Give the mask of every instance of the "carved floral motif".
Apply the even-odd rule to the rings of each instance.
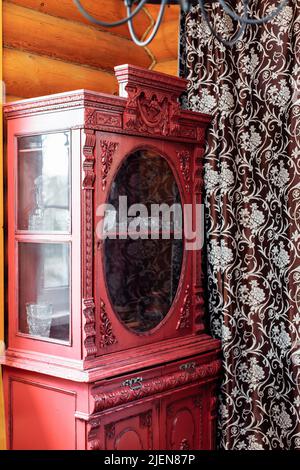
[[[110,346],[117,343],[117,340],[114,334],[113,335],[112,327],[111,323],[107,315],[106,310],[105,304],[101,299],[100,304],[100,347],[103,348]]]
[[[185,451],[186,450],[190,450],[191,448],[190,444],[187,438],[183,438],[180,444],[180,446],[179,450]]]
[[[102,176],[102,190],[104,191],[106,187],[107,182],[107,178],[112,164],[114,154],[119,145],[119,143],[105,140],[101,140],[100,142],[101,150],[101,154]]]
[[[191,172],[191,157],[189,152],[187,151],[181,151],[177,153],[180,163],[180,169],[184,180],[185,188],[188,193],[190,192]]]
[[[183,305],[180,310],[180,317],[177,324],[176,329],[185,329],[190,327],[191,325],[190,318],[191,320],[191,310],[192,304],[189,285],[188,285],[185,291]]]
[[[152,411],[150,410],[146,412],[139,415],[140,425],[140,427],[145,428],[151,428],[152,424]]]
[[[105,434],[106,438],[110,440],[114,438],[115,436],[115,424],[113,423],[109,423],[109,424],[105,426]]]

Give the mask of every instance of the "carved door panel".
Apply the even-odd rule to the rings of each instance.
[[[103,446],[105,450],[147,450],[158,449],[159,438],[158,433],[159,428],[156,407],[149,403],[141,405],[132,405],[127,407],[121,411],[116,410],[109,414],[103,416],[102,422]]]
[[[181,390],[177,392],[170,393],[166,398],[162,399],[161,406],[161,417],[160,421],[161,437],[161,449],[170,450],[199,450],[203,449],[204,442],[205,426],[204,418],[205,412],[205,404],[206,400],[205,395],[199,387],[194,385]]]
[[[153,206],[164,204],[170,207],[179,207],[183,216],[183,205],[192,203],[192,183],[193,149],[189,144],[168,142],[163,140],[97,132],[96,152],[95,209],[95,278],[96,342],[99,354],[135,347],[169,338],[174,338],[193,334],[194,330],[192,299],[192,252],[186,249],[182,225],[179,229],[173,217],[170,227],[167,222],[158,222],[152,214]],[[140,229],[143,236],[136,238],[130,233],[134,226],[134,215],[130,211],[138,205],[143,205],[146,212],[140,215]],[[170,231],[169,238],[164,235],[166,226]],[[124,225],[121,215],[129,215]],[[155,233],[149,232],[149,219]],[[108,202],[109,206],[105,212],[104,205]]]

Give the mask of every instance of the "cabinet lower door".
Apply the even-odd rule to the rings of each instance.
[[[133,405],[126,407],[120,411],[116,410],[112,413],[103,416],[101,420],[102,424],[101,428],[102,436],[102,440],[105,450],[147,450],[158,449],[159,440],[158,429],[157,407],[153,402],[140,405]]]
[[[207,439],[206,435],[209,427],[209,417],[207,416],[207,394],[205,388],[200,388],[199,385],[187,387],[171,393],[161,400],[161,422],[160,424],[161,438],[160,448],[167,450],[180,450],[182,451],[207,449]]]

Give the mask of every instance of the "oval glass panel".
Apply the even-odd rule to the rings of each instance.
[[[183,255],[183,243],[181,218],[182,214],[179,190],[171,168],[165,158],[149,150],[139,150],[127,157],[121,166],[111,187],[108,202],[111,206],[106,213],[104,224],[106,235],[104,243],[104,266],[107,285],[113,307],[121,322],[136,332],[145,332],[154,328],[165,318],[171,307],[178,287],[181,271]]]

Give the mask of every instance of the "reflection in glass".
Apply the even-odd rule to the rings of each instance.
[[[20,137],[18,141],[18,230],[43,231],[70,231],[70,169],[69,146],[69,133],[44,134],[43,135]]]
[[[70,306],[70,245],[67,243],[19,243],[19,331],[23,333],[46,338],[50,338],[65,341],[69,341]]]
[[[120,239],[106,238],[104,242],[104,262],[107,284],[112,304],[121,321],[129,328],[137,332],[149,331],[158,325],[165,317],[170,309],[177,291],[181,272],[183,253],[183,238],[175,238],[172,230],[168,239],[164,238],[161,225],[156,221],[153,225],[157,230],[157,237],[152,234],[146,237]],[[149,150],[140,150],[129,156],[122,165],[112,185],[109,197],[107,202],[116,208],[118,218],[119,196],[127,196],[128,209],[132,204],[144,204],[147,208],[150,216],[152,204],[181,204],[179,190],[172,171],[166,160],[159,155]],[[143,231],[144,219],[140,227]],[[145,227],[150,225],[147,220]]]

